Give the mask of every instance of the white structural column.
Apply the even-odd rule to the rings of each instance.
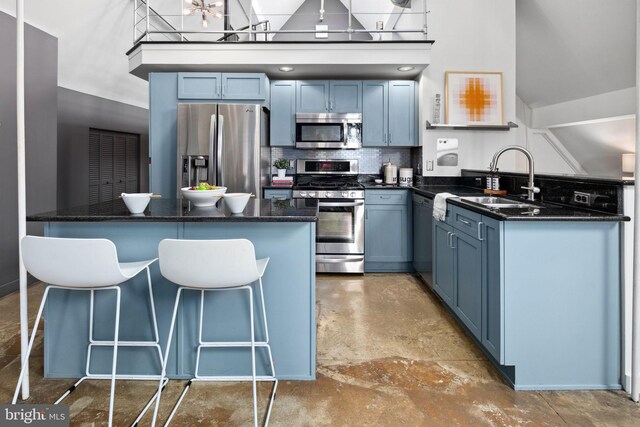
[[[24,363],[28,344],[28,312],[27,289],[27,276],[20,248],[22,238],[26,235],[26,200],[25,155],[25,81],[24,74],[25,70],[24,63],[24,0],[16,0],[16,36],[17,65],[16,69],[17,111],[17,146],[18,220],[19,269],[20,303],[21,359]],[[22,385],[22,398],[26,400],[29,396],[29,378],[28,367],[25,367],[25,379]]]
[[[640,402],[640,250],[637,249],[640,242],[640,224],[634,224],[633,282],[633,298],[632,321],[632,361],[631,384],[631,397],[636,402]],[[639,52],[640,44],[640,0],[637,0],[636,5],[636,113],[636,132],[635,151],[637,155],[640,154],[640,115],[640,56]],[[634,220],[640,220],[640,186],[637,182],[634,189],[635,202],[634,211]],[[636,161],[635,172],[635,177],[640,177],[640,161]]]

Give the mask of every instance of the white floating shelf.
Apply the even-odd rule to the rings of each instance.
[[[477,125],[455,124],[432,124],[428,121],[426,121],[426,129],[442,129],[465,130],[474,130],[497,131],[507,131],[513,128],[518,128],[518,125],[515,123],[510,121],[503,125]]]

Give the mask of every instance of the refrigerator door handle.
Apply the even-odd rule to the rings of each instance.
[[[210,118],[209,146],[209,158],[207,182],[210,180],[212,185],[216,185],[215,184],[214,180],[217,173],[217,162],[213,161],[216,150],[216,143],[215,139],[217,123],[215,114],[212,114]]]
[[[224,131],[224,116],[219,114],[218,118],[217,141],[217,151],[216,160],[217,176],[217,180],[215,184],[217,186],[223,186],[222,179],[222,151]]]

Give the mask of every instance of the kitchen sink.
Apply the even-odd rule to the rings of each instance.
[[[480,197],[460,197],[461,200],[482,205],[486,207],[493,208],[541,208],[541,206],[536,205],[528,203],[520,202],[510,199],[500,197],[490,196],[484,196]]]

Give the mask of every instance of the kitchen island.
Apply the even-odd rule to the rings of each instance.
[[[117,200],[28,216],[28,221],[45,223],[44,234],[50,237],[107,238],[115,242],[121,262],[157,258],[158,244],[162,239],[219,239],[246,238],[254,243],[257,258],[271,257],[263,279],[271,346],[278,379],[311,380],[315,378],[315,238],[318,207],[316,200],[273,200],[251,199],[243,214],[231,215],[221,200],[213,207],[192,208],[180,199],[153,199],[143,214],[130,215],[121,199]],[[89,336],[89,292],[51,290],[45,313],[45,376],[52,378],[80,377],[84,374]],[[199,291],[186,291],[181,302],[167,371],[170,378],[193,378],[195,368],[199,309]],[[212,298],[207,296],[205,304],[205,340],[247,340],[249,328],[246,297],[239,292],[227,292]],[[144,273],[122,285],[122,310],[119,340],[152,339],[151,314]],[[246,349],[211,350],[204,351],[199,374],[248,374],[250,370],[250,355]],[[157,262],[150,267],[161,347],[165,346],[177,286],[162,277]],[[157,355],[151,348],[123,348],[119,348],[118,373],[156,374],[160,371]],[[98,292],[95,297],[94,339],[109,340],[113,334],[115,298],[112,292]],[[112,349],[107,346],[93,349],[90,367],[92,373],[110,373]],[[257,360],[258,375],[267,369],[267,354],[258,349]],[[256,340],[265,339],[261,322],[256,322]]]

